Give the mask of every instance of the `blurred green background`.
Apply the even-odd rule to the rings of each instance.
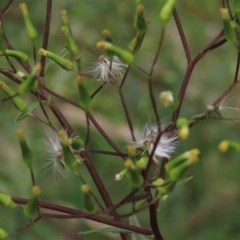
[[[218,143],[225,138],[239,141],[239,123],[213,120],[206,120],[193,127],[188,140],[178,141],[176,151],[173,156],[196,147],[201,151],[200,162],[186,173],[186,177],[193,175],[193,179],[185,185],[176,189],[160,206],[158,213],[160,229],[165,240],[223,240],[227,239],[236,240],[240,239],[239,223],[240,219],[239,191],[240,169],[239,154],[231,152],[222,155],[217,148]],[[135,1],[120,0],[53,0],[53,10],[49,44],[49,50],[57,53],[63,49],[63,38],[60,30],[62,25],[60,11],[64,9],[68,11],[73,34],[82,52],[84,70],[91,68],[101,53],[95,47],[96,42],[102,39],[101,33],[104,28],[109,29],[116,44],[126,49],[133,38],[135,33],[132,23],[135,9]],[[33,148],[46,137],[47,128],[31,117],[17,124],[13,122],[18,114],[9,101],[0,104],[0,190],[14,196],[28,198],[31,186],[29,170],[21,161],[20,152],[15,133],[18,128],[24,128],[28,140]],[[233,81],[236,66],[237,50],[232,44],[226,43],[203,58],[194,68],[180,115],[189,118],[204,111]],[[221,6],[219,0],[178,0],[176,6],[193,58],[223,29],[219,10]],[[171,119],[171,110],[162,108],[158,96],[161,91],[170,90],[177,96],[187,65],[186,59],[176,26],[172,18],[168,25],[162,50],[156,66],[153,79],[154,91],[160,115],[166,122]],[[126,139],[130,139],[130,134],[117,90],[114,86],[105,86],[92,103],[92,113],[102,127],[123,151],[126,146]],[[20,239],[37,239],[41,240],[64,239],[119,239],[119,235],[109,234],[92,235],[80,237],[76,233],[96,228],[102,228],[103,224],[81,219],[79,220],[43,220],[29,229],[9,238],[13,240]],[[132,67],[123,90],[134,126],[139,129],[147,122],[155,120],[151,107],[146,78],[136,69]],[[83,205],[79,180],[67,173],[67,180],[62,179],[61,184],[40,177],[42,163],[38,160],[35,165],[34,171],[37,177],[37,183],[42,189],[42,200],[82,209]],[[145,7],[145,14],[152,22],[149,27],[141,49],[135,58],[137,65],[149,72],[156,51],[161,29],[159,12],[165,0],[141,0]],[[127,179],[120,182],[114,182],[114,174],[119,172],[123,167],[123,162],[120,158],[91,154],[92,159],[111,196],[114,203],[123,198],[131,189]],[[23,1],[15,0],[3,20],[4,32],[15,49],[28,53],[32,60],[31,43],[27,38],[21,14],[18,5]],[[45,72],[45,81],[48,87],[60,94],[73,100],[78,99],[74,74],[65,71],[54,65]],[[75,131],[85,137],[85,116],[81,110],[52,97]],[[37,49],[41,47],[45,17],[46,1],[30,1],[26,1],[32,19],[38,31],[36,43]],[[10,231],[19,228],[28,222],[23,215],[21,210],[0,208],[0,227]],[[90,145],[91,149],[113,150],[92,126],[91,130]],[[226,105],[239,107],[239,88],[237,85],[227,98]],[[138,213],[140,223],[145,227],[149,227],[148,210]],[[82,174],[94,192],[98,192],[82,163]],[[89,79],[88,86],[91,92],[100,85]],[[53,115],[49,112],[51,120],[57,129],[61,127]],[[1,75],[0,79],[16,89],[16,85]],[[4,60],[0,59],[1,68],[8,66]],[[0,0],[0,9],[9,1]],[[33,100],[33,96],[24,98],[30,104]],[[23,71],[16,62],[16,69]],[[43,117],[41,111],[37,111],[38,116]],[[238,112],[233,117],[240,117]],[[5,97],[1,91],[0,98]],[[122,213],[130,209],[126,207]]]

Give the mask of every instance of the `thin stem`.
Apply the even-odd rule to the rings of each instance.
[[[118,90],[122,105],[124,111],[128,124],[129,128],[131,133],[132,139],[135,143],[136,139],[136,136],[135,138],[134,130],[131,119],[127,106],[127,105],[124,98],[122,91],[122,90],[120,87]]]
[[[154,73],[154,68],[157,62],[157,60],[159,56],[163,42],[165,30],[165,27],[163,27],[161,31],[160,36],[158,47],[152,64],[150,72],[148,76],[148,85],[150,96],[151,102],[154,112],[158,127],[159,133],[161,130],[160,123],[160,119],[158,113],[156,104],[153,93],[152,81],[153,71]]]
[[[2,19],[2,18],[5,14],[9,8],[13,1],[14,0],[9,0],[8,2],[3,9],[0,14],[0,19]]]
[[[47,0],[47,4],[46,15],[45,25],[43,41],[42,48],[47,50],[48,46],[49,35],[51,23],[52,6],[52,0]],[[39,76],[43,77],[44,75],[45,66],[46,56],[42,55],[40,60],[41,66],[41,68]]]

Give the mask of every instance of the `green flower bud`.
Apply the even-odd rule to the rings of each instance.
[[[129,45],[129,48],[133,54],[137,53],[140,48],[142,43],[145,36],[145,32],[143,33],[137,33],[137,34],[134,39],[133,39]]]
[[[186,152],[169,161],[165,166],[165,168],[167,172],[168,173],[173,169],[181,165],[186,162],[191,165],[193,163],[197,162],[198,160],[198,156],[200,152],[198,149],[193,149],[191,150]]]
[[[39,206],[38,201],[38,197],[41,193],[41,191],[40,187],[36,186],[33,186],[32,189],[32,194],[28,202],[24,207],[24,215],[28,217],[28,218],[32,218],[36,217],[36,216],[38,212]]]
[[[136,163],[136,167],[137,169],[142,170],[146,169],[149,159],[148,157],[141,157]]]
[[[83,147],[84,143],[82,139],[80,138],[74,138],[73,140],[72,138],[71,146],[74,150],[78,150]]]
[[[19,87],[18,91],[20,95],[24,95],[32,90],[36,90],[38,85],[37,78],[37,73],[39,72],[41,68],[41,64],[39,62],[33,69],[32,73],[29,75],[27,79],[22,82],[19,86]]]
[[[13,95],[15,95],[14,91],[9,87],[2,81],[0,81],[0,87],[8,97],[11,97],[13,98],[10,98],[13,104],[16,108],[18,110],[22,112],[27,110],[27,105],[19,96],[12,97]]]
[[[234,0],[233,5],[233,9],[236,14],[238,17],[239,19],[240,15],[240,0]]]
[[[142,176],[136,167],[133,162],[129,157],[125,162],[125,166],[127,170],[127,176],[130,177],[133,187],[141,187],[143,183],[143,178]]]
[[[0,240],[6,239],[9,235],[4,229],[0,228]]]
[[[2,193],[0,191],[0,205],[2,205],[8,207],[13,208],[17,206],[13,200],[12,200],[11,196],[7,195],[8,194]]]
[[[45,50],[42,48],[40,48],[38,52],[41,56],[42,55],[46,56],[52,60],[64,69],[68,71],[72,71],[74,70],[74,66],[73,62],[72,62],[69,60],[59,56],[56,54],[52,52]]]
[[[137,149],[134,145],[130,145],[127,147],[128,157],[132,159],[135,158],[137,150]]]
[[[163,24],[167,24],[170,19],[172,15],[173,10],[175,5],[176,0],[167,0],[167,1],[163,7],[160,12],[160,18],[163,23]]]
[[[220,10],[222,17],[224,27],[224,31],[226,39],[231,42],[236,43],[236,31],[232,28],[231,23],[231,19],[229,13],[229,9],[227,8],[221,8]]]
[[[180,180],[185,172],[190,166],[190,165],[187,161],[185,162],[184,162],[180,165],[179,165],[170,171],[169,174],[170,179],[176,182],[176,181]]]
[[[62,31],[64,35],[67,40],[68,46],[68,50],[69,50],[72,57],[76,62],[80,64],[81,55],[78,47],[75,41],[74,40],[72,35],[68,28],[65,26],[63,26],[61,30]]]
[[[83,184],[85,185],[82,185],[81,189],[84,195],[84,206],[85,210],[89,213],[95,213],[96,209],[96,205],[94,200],[91,194],[90,193],[90,189],[88,185],[87,184]]]
[[[24,3],[21,3],[19,6],[20,9],[23,15],[25,25],[27,33],[28,38],[33,42],[37,35],[37,32],[33,25],[31,20],[29,14],[27,7],[28,6]]]
[[[3,54],[8,56],[11,57],[12,57],[20,61],[27,62],[28,62],[28,55],[22,52],[14,50],[7,49],[5,52],[5,54],[1,52],[1,55],[3,55]]]
[[[233,150],[234,151],[239,152],[240,150],[240,144],[237,142],[229,140],[224,140],[220,142],[218,146],[219,150],[224,153],[225,152],[229,149]]]
[[[184,118],[179,118],[177,121],[177,126],[179,129],[178,136],[182,139],[184,140],[188,138],[189,134],[189,129],[188,125],[189,125],[188,119]]]
[[[66,138],[62,138],[64,139],[61,139],[61,144],[63,153],[64,161],[66,165],[67,166],[75,173],[79,172],[78,171],[78,162],[76,158],[73,154],[70,148],[72,142],[71,139]],[[60,138],[60,133],[58,133]]]
[[[102,32],[103,37],[104,35],[105,41],[106,42],[112,43],[113,41],[112,40],[110,31],[108,29],[104,29]]]
[[[68,30],[71,35],[72,33],[69,21],[68,14],[66,10],[62,10],[61,13],[63,24]]]
[[[79,75],[78,74],[76,81],[78,85],[79,94],[80,100],[80,104],[86,112],[87,111],[89,110],[90,103],[91,101],[91,99],[87,90],[86,86],[85,86],[83,78]]]
[[[161,101],[163,102],[165,108],[166,107],[173,106],[174,104],[174,100],[173,93],[170,91],[164,91],[160,93],[160,97],[159,95]]]
[[[3,31],[2,28],[2,23],[0,20],[0,51],[4,53],[5,53],[6,49],[7,49],[7,45],[5,40],[4,37]]]
[[[115,181],[119,181],[124,177],[127,175],[127,169],[125,169],[120,172],[121,173],[116,174],[114,179]]]
[[[96,44],[97,48],[102,49],[104,49],[106,55],[108,56],[115,55],[120,58],[120,59],[123,63],[130,64],[132,63],[134,59],[132,53],[131,53],[116,46],[110,43],[102,41],[101,41]]]
[[[159,198],[160,197],[167,195],[171,192],[173,191],[175,184],[175,182],[171,181],[165,181],[164,179],[160,178],[159,178],[153,182],[153,185],[156,186],[159,194]]]
[[[133,25],[135,29],[136,29],[138,33],[145,33],[147,29],[148,26],[145,19],[144,14],[144,6],[141,4],[140,3],[137,7],[135,14],[134,22]]]
[[[25,163],[30,169],[32,168],[32,164],[34,159],[34,156],[32,152],[28,146],[26,140],[25,141],[24,131],[20,129],[20,130],[17,131],[17,134],[21,150],[22,154],[22,158]]]
[[[167,172],[169,175],[170,179],[176,182],[177,181],[182,177],[184,173],[190,166],[194,164],[198,161],[198,157],[199,153],[200,153],[198,149],[193,149],[189,151],[182,154],[176,158],[172,160],[165,165],[165,168]]]

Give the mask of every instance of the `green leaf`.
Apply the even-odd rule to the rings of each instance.
[[[59,51],[57,55],[61,57],[65,57],[68,53],[68,52],[67,48],[62,49],[60,52]],[[52,65],[56,63],[52,60],[49,60],[46,65],[45,67],[45,71]]]
[[[39,101],[35,101],[37,102],[33,102],[27,109],[27,111],[22,112],[16,117],[15,122],[21,121],[22,120],[28,117],[29,116],[33,115],[32,114],[39,105]]]
[[[193,178],[193,176],[191,176],[189,177],[177,182],[175,185],[175,187],[177,187],[181,186],[185,184]]]
[[[109,232],[117,234],[120,233],[127,233],[132,232],[124,229],[123,229],[115,227],[107,227],[109,228],[104,228],[92,230],[78,233],[78,235],[85,235],[97,233],[104,233]]]
[[[141,234],[133,233],[131,233],[131,240],[145,240],[150,239],[145,236]],[[129,223],[132,225],[139,227],[141,227],[141,226],[136,216],[137,215],[132,215],[134,216],[129,217]],[[154,239],[151,237],[150,237],[150,238]]]

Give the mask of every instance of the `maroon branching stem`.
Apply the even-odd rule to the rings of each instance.
[[[165,30],[165,27],[163,26],[162,30],[161,30],[159,42],[157,50],[152,64],[150,72],[148,76],[148,85],[150,96],[151,102],[154,112],[158,127],[158,131],[161,132],[160,119],[158,113],[156,104],[153,93],[152,81],[153,71],[154,73],[154,68],[157,62],[161,49],[163,42]]]
[[[123,86],[127,77],[128,73],[130,69],[130,65],[129,64],[126,70],[121,83],[119,87],[121,90]]]
[[[235,74],[234,78],[234,82],[237,82],[238,75],[239,71],[240,57],[240,53],[238,50],[237,60]]]
[[[85,113],[86,121],[86,130],[87,128],[86,133],[85,147],[87,147],[89,142],[90,134],[90,124],[89,119],[87,113]]]
[[[93,116],[90,112],[86,113],[88,114],[88,117],[93,124],[99,132],[104,138],[111,146],[116,152],[120,154],[121,157],[122,153],[122,152],[109,137],[100,126]],[[121,158],[125,159],[124,157]]]
[[[175,8],[174,7],[173,14],[177,28],[178,28],[179,36],[180,34],[181,42],[182,42],[186,57],[188,63],[190,63],[192,59],[191,60],[191,56],[187,41],[185,35],[179,18],[177,12]]]
[[[35,186],[35,179],[32,167],[30,170],[31,177],[32,185]]]
[[[87,149],[85,150],[88,152],[99,154],[103,154],[107,155],[116,156],[120,157],[120,156],[125,158],[129,155],[125,153],[119,153],[107,151],[101,150]]]
[[[67,207],[49,203],[47,202],[39,201],[39,205],[42,209],[43,208],[63,213],[68,214],[70,215],[56,214],[49,214],[41,213],[41,217],[46,218],[68,219],[75,218],[84,218],[98,222],[121,228],[138,233],[146,235],[152,235],[152,231],[151,230],[140,227],[133,226],[125,223],[119,222],[115,220],[100,216],[92,214],[89,214],[85,212]],[[18,204],[26,204],[28,201],[28,199],[18,198],[12,198],[13,201]]]
[[[43,41],[42,48],[47,50],[48,46],[49,35],[50,31],[51,20],[52,6],[52,0],[47,0],[47,5],[46,16],[45,25]],[[46,56],[42,55],[40,60],[41,66],[40,74],[39,76],[43,77],[44,75],[45,66]]]
[[[122,91],[122,88],[119,88],[118,90],[122,105],[124,111],[128,124],[129,128],[131,133],[132,139],[135,143],[136,140],[136,136],[135,138],[134,130],[131,119],[127,106],[127,105],[124,98]]]
[[[226,7],[225,2],[225,0],[221,0],[221,4],[224,9]]]
[[[14,0],[9,0],[5,7],[3,9],[0,14],[0,19],[2,19],[2,18],[9,8],[13,1]]]
[[[129,194],[116,204],[110,209],[106,212],[111,212],[116,209],[122,206],[126,203],[130,201],[130,198],[131,200],[134,196],[140,189],[136,188],[131,192]]]
[[[99,91],[103,88],[104,84],[103,84],[95,90],[90,97],[92,99],[93,99],[95,95],[99,92],[101,92]]]
[[[146,193],[147,193],[151,196],[148,198],[148,202],[150,203],[149,209],[148,207],[149,211],[150,219],[150,225],[153,232],[153,234],[155,238],[156,239],[160,240],[164,240],[159,229],[157,215],[157,211],[156,211],[154,202],[152,202],[153,200],[150,189],[147,185],[144,189]]]
[[[172,117],[172,121],[175,123],[177,121],[181,108],[182,104],[185,94],[190,78],[193,70],[196,64],[201,58],[205,56],[205,52],[202,51],[190,62],[188,64],[186,72],[180,89],[178,96],[179,105],[178,106],[175,110]],[[214,49],[220,46],[226,42],[225,38],[217,43],[211,46],[207,49],[206,50],[206,47],[204,51],[209,51]]]

